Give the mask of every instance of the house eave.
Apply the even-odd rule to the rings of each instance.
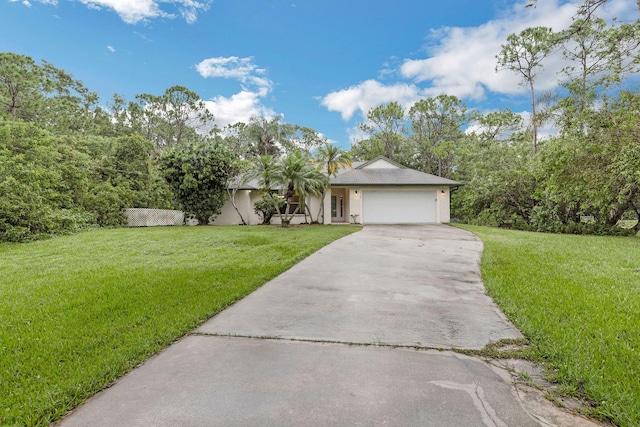
[[[415,187],[458,187],[464,185],[460,183],[420,183],[403,183],[399,184],[381,183],[340,183],[338,184],[331,184],[331,187],[336,188],[345,188],[358,186],[359,187],[408,187],[406,186]]]

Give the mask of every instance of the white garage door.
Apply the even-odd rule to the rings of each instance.
[[[372,190],[367,190],[363,192],[362,222],[366,224],[385,223],[435,223],[437,218],[436,213],[436,191],[414,190],[415,191]]]

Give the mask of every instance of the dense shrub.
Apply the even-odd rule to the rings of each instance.
[[[261,224],[265,225],[270,224],[273,216],[279,212],[286,204],[284,197],[278,194],[273,194],[265,193],[261,198],[254,203],[254,212],[262,217],[262,222]]]
[[[32,123],[9,121],[0,123],[0,241],[16,242],[30,240],[52,234],[67,233],[93,226],[116,226],[124,224],[123,209],[127,207],[146,207],[173,208],[172,194],[152,163],[153,148],[140,137],[130,137],[119,140],[104,138],[56,136]]]

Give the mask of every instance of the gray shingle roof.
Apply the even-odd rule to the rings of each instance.
[[[459,186],[461,183],[448,179],[406,168],[365,168],[363,169],[355,169],[345,172],[334,177],[330,181],[331,185],[426,185]]]
[[[229,190],[237,186],[238,191],[239,190],[255,190],[259,189],[258,181],[257,179],[253,179],[246,182],[242,182],[241,178],[237,178],[229,181],[228,186]]]
[[[353,163],[354,169],[340,169],[338,175],[330,179],[330,185],[337,185],[352,186],[381,185],[391,186],[398,185],[432,185],[447,186],[451,187],[464,185],[455,181],[411,169],[390,160],[382,156],[380,156],[368,162],[355,161]],[[257,179],[253,179],[246,182],[240,182],[238,189],[243,190],[259,190],[260,186]],[[367,167],[380,159],[382,159],[391,164],[397,166],[396,168],[383,168]],[[238,182],[233,181],[229,184],[229,188],[233,188]],[[272,189],[276,190],[282,188],[275,185]]]

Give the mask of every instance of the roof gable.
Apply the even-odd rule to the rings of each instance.
[[[375,169],[398,169],[396,168],[406,169],[406,167],[400,164],[395,162],[388,158],[384,156],[379,156],[375,158],[360,165],[355,168],[358,169],[364,169],[368,168]]]
[[[330,184],[334,186],[344,185],[345,186],[364,186],[368,185],[401,186],[426,185],[455,187],[462,185],[461,183],[434,175],[425,173],[412,169],[408,168],[382,156],[380,156],[353,169],[342,173],[330,179]]]

